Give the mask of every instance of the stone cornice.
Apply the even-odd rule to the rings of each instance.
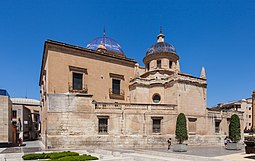
[[[167,88],[172,87],[175,83],[179,83],[188,84],[200,87],[206,88],[207,86],[206,80],[194,77],[190,77],[185,75],[178,75],[174,74],[170,76],[165,78],[159,79],[151,79],[138,77],[130,81],[129,89],[133,89],[138,86],[141,87],[145,87],[149,88],[157,86],[161,86],[165,88]]]
[[[148,75],[157,73],[158,72],[161,74],[166,74],[170,75],[174,74],[174,70],[170,69],[166,70],[167,69],[157,69],[153,70],[146,72],[139,76],[143,78],[148,77]]]
[[[179,56],[177,54],[169,52],[162,52],[160,53],[156,53],[150,54],[145,57],[144,57],[143,61],[145,65],[146,64],[150,62],[152,60],[160,59],[162,58],[166,58],[175,62],[178,60],[179,60]]]
[[[92,101],[92,104],[96,104],[101,105],[101,104],[106,105],[114,105],[116,107],[115,105],[119,105],[134,106],[156,106],[154,107],[164,106],[168,107],[169,106],[175,107],[178,105],[174,104],[152,104],[138,103],[122,103],[114,102],[116,103],[108,102],[98,102],[94,101],[93,103]]]
[[[178,72],[178,75],[188,77],[202,80],[206,81],[207,79],[193,76],[191,75],[180,72],[179,74]]]

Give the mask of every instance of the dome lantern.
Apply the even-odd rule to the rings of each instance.
[[[158,41],[157,39],[157,42],[164,42],[164,37],[165,37],[163,33],[162,32],[162,26],[160,26],[160,32],[157,37]]]

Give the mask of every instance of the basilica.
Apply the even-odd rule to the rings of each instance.
[[[46,148],[66,148],[89,147],[130,147],[134,148],[147,147],[151,148],[156,147],[166,147],[168,138],[175,139],[175,130],[177,115],[182,112],[186,115],[189,138],[187,144],[201,144],[199,145],[217,144],[222,145],[224,136],[228,135],[229,119],[233,113],[238,114],[242,123],[243,117],[243,112],[209,109],[206,104],[207,94],[207,81],[205,69],[202,67],[200,76],[195,76],[182,72],[180,69],[179,57],[175,47],[171,44],[165,41],[165,36],[161,29],[157,37],[157,41],[144,52],[143,65],[141,65],[124,53],[120,45],[113,39],[109,37],[104,33],[102,37],[98,37],[93,40],[86,46],[82,47],[51,40],[45,40],[39,84],[42,109],[41,124],[41,129],[42,141]]]

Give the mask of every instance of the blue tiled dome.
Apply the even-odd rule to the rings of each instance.
[[[112,51],[118,53],[123,53],[123,52],[120,45],[113,39],[105,36],[101,37],[98,37],[94,39],[88,44],[86,48],[93,50],[97,50],[99,45],[100,45],[100,43],[107,49],[105,50]]]
[[[164,42],[157,42],[157,43],[153,45],[148,49],[147,48],[146,55],[146,56],[154,53],[158,53],[167,52],[176,53],[176,50],[174,46],[168,43]]]

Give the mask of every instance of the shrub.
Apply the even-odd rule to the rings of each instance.
[[[229,137],[233,142],[237,142],[240,141],[241,137],[240,130],[240,120],[238,116],[238,115],[235,114],[231,116],[229,128]]]
[[[80,156],[68,156],[57,159],[49,160],[52,161],[85,161],[94,160],[98,160],[98,158],[93,156],[87,155],[82,155]]]
[[[44,159],[48,159],[49,157],[47,154],[43,153],[41,154],[26,154],[21,157],[25,160],[29,160]]]
[[[64,152],[52,153],[49,154],[51,160],[52,159],[56,159],[68,156],[79,156],[79,153],[67,151],[68,152]]]
[[[66,151],[62,152],[54,152],[50,153],[34,154],[26,154],[21,157],[25,160],[29,160],[44,159],[56,159],[61,158],[67,156],[79,156],[79,153],[67,151],[67,152]]]
[[[186,118],[184,113],[180,113],[177,118],[176,127],[175,136],[176,134],[176,138],[178,141],[180,145],[181,143],[182,145],[183,141],[188,140],[187,130],[186,119]]]

